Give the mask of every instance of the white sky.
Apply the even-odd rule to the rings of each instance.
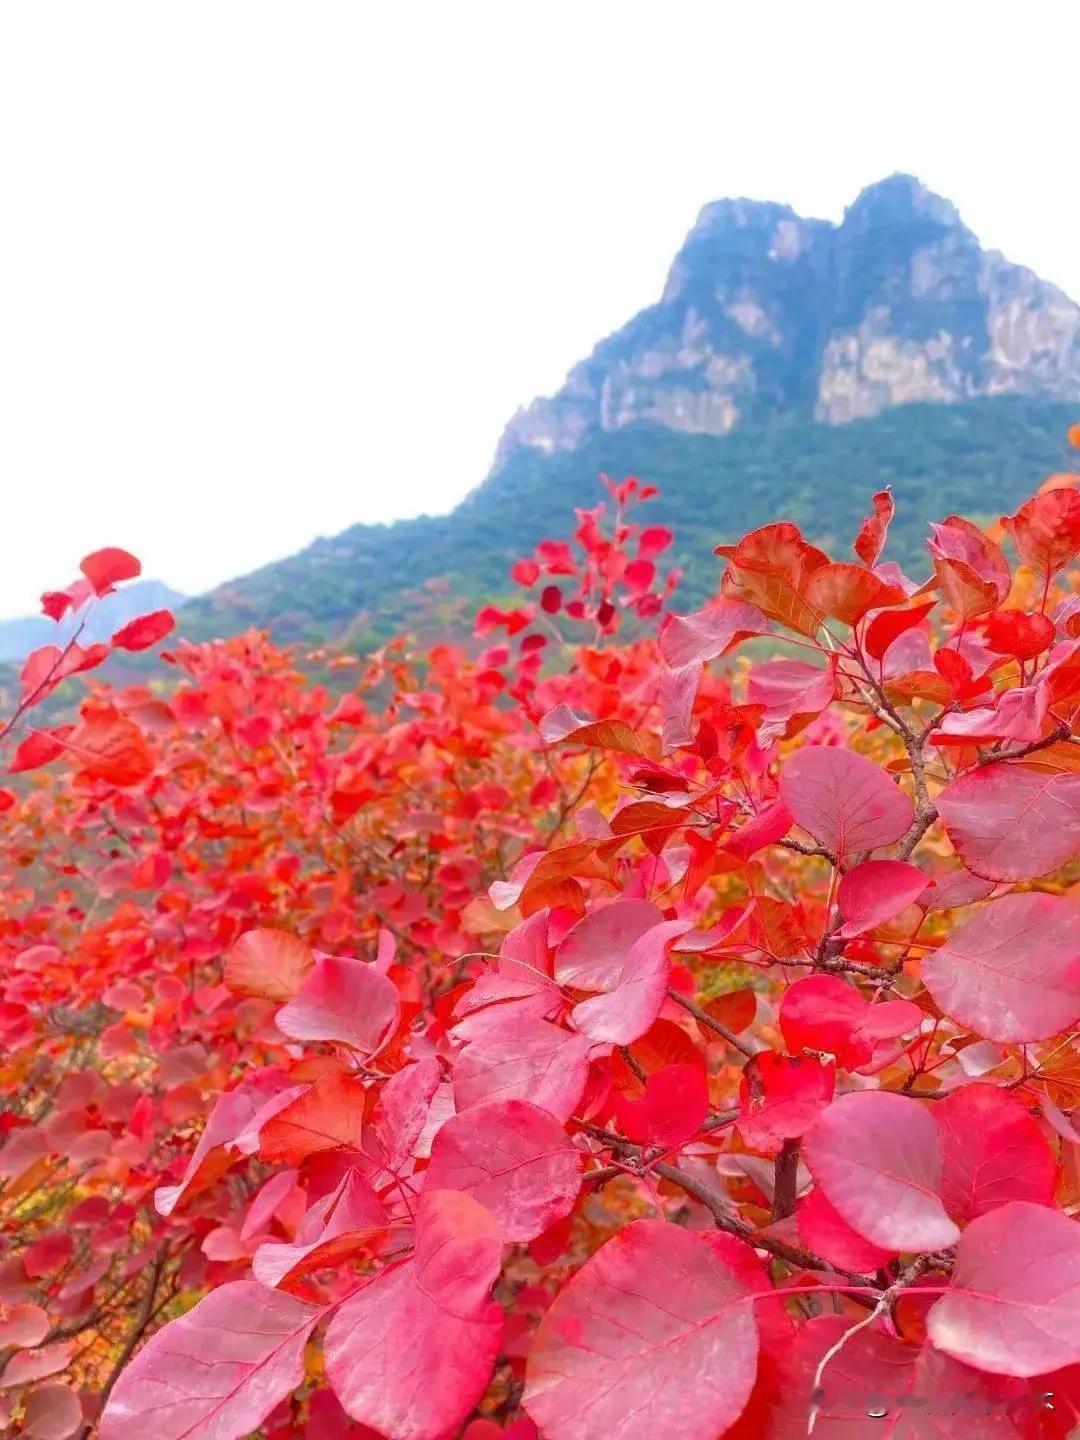
[[[447,509],[486,474],[501,428],[517,406],[553,389],[593,344],[657,297],[670,259],[705,201],[735,193],[789,202],[804,213],[836,218],[862,185],[904,168],[951,198],[980,237],[1080,297],[1076,147],[1080,8],[1071,3],[794,3],[603,0],[291,0],[28,1],[0,6],[0,616],[34,609],[39,590],[68,582],[85,550],[119,543],[143,557],[145,571],[192,593],[358,522]]]

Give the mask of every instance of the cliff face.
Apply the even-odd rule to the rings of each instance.
[[[787,206],[743,200],[718,201],[706,206],[672,265],[660,302],[639,314],[572,371],[561,391],[518,412],[505,431],[496,455],[496,472],[523,447],[546,454],[576,450],[592,436],[644,421],[674,431],[720,436],[742,425],[781,417],[841,424],[911,402],[960,402],[983,396],[1020,395],[1066,401],[1080,401],[1080,309],[1055,287],[982,247],[951,205],[908,176],[896,175],[862,191],[839,225],[801,218]]]

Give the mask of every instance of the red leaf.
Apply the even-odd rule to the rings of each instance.
[[[5,1348],[9,1346],[22,1348],[39,1346],[50,1330],[48,1317],[45,1311],[35,1304],[18,1304],[11,1308],[4,1319],[0,1322],[0,1347]]]
[[[1080,775],[1044,772],[1011,762],[981,766],[952,781],[938,796],[937,807],[950,840],[967,869],[984,879],[1013,882],[1038,877],[1060,868],[1080,852]]]
[[[764,1050],[748,1062],[744,1069],[739,1098],[739,1130],[746,1145],[770,1155],[779,1154],[785,1140],[803,1135],[813,1126],[832,1099],[835,1087],[835,1067],[812,1056],[791,1056]]]
[[[51,1342],[40,1347],[21,1350],[9,1359],[0,1376],[0,1391],[28,1385],[34,1381],[52,1376],[66,1369],[71,1359],[75,1343],[69,1340]]]
[[[727,1235],[693,1233],[663,1221],[640,1220],[630,1224],[592,1256],[563,1289],[540,1323],[527,1364],[524,1406],[547,1440],[714,1440],[739,1416],[749,1397],[757,1370],[758,1336],[750,1296],[765,1288],[763,1273],[747,1248]]]
[[[994,1084],[965,1084],[934,1105],[932,1114],[939,1127],[943,1160],[941,1194],[946,1210],[957,1223],[966,1223],[1012,1200],[1053,1205],[1057,1161],[1039,1127],[1020,1100]]]
[[[643,1145],[660,1145],[666,1150],[679,1148],[695,1135],[705,1120],[709,1106],[708,1080],[700,1064],[677,1064],[664,1067],[647,1076],[643,1099],[633,1099],[617,1093],[615,1097],[615,1110],[620,1126],[629,1139]]]
[[[954,1244],[959,1231],[946,1214],[939,1195],[942,1164],[937,1130],[930,1114],[915,1100],[880,1090],[845,1094],[834,1101],[803,1141],[803,1155],[814,1179],[840,1216],[862,1237],[883,1248],[899,1251],[931,1251]]]
[[[531,1240],[571,1211],[581,1186],[581,1152],[572,1146],[564,1130],[549,1112],[521,1100],[505,1100],[472,1107],[449,1119],[435,1136],[425,1182],[426,1189],[459,1191],[470,1195],[491,1213],[506,1243]]]
[[[95,593],[88,579],[82,578],[75,581],[63,591],[51,591],[43,593],[41,597],[42,610],[44,614],[55,621],[60,621],[69,610],[78,610]]]
[[[701,677],[701,664],[690,664],[682,667],[663,669],[660,679],[659,701],[662,723],[662,754],[666,756],[674,749],[690,745],[693,740],[693,709]]]
[[[837,904],[845,923],[836,933],[838,938],[847,939],[861,935],[894,918],[918,899],[926,888],[927,879],[924,873],[913,864],[892,860],[869,860],[847,871],[841,879],[837,893]]]
[[[67,744],[82,775],[124,788],[139,784],[151,774],[154,761],[143,733],[134,722],[111,706],[84,710],[81,720],[71,733]]]
[[[1052,620],[1045,615],[1037,612],[1031,614],[1015,610],[997,610],[986,616],[985,631],[988,647],[997,653],[1012,655],[1022,662],[1033,658],[1050,647],[1056,635],[1056,628]]]
[[[1023,562],[1045,577],[1050,577],[1080,554],[1080,491],[1062,487],[1049,490],[1035,496],[1020,507],[1015,516],[1001,518],[1002,526],[1011,537]]]
[[[779,1021],[786,1045],[794,1055],[804,1050],[831,1053],[842,1068],[858,1071],[872,1063],[879,1042],[918,1030],[922,1017],[919,1007],[908,1001],[888,1001],[873,1005],[852,985],[838,976],[812,975],[798,981],[786,991],[781,1002]]]
[[[850,750],[837,747],[808,746],[794,753],[781,774],[780,793],[785,806],[799,825],[837,855],[841,863],[855,854],[897,841],[908,829],[914,817],[914,807],[906,795],[877,765]]]
[[[784,804],[778,800],[765,806],[751,819],[726,839],[724,849],[739,859],[746,860],[763,848],[785,837],[794,822],[792,815]]]
[[[867,1240],[847,1223],[816,1186],[799,1204],[796,1211],[796,1219],[800,1238],[811,1251],[822,1256],[835,1266],[865,1274],[872,1274],[889,1262],[898,1252],[880,1247]]]
[[[975,524],[954,514],[944,524],[931,526],[932,538],[929,543],[937,579],[950,605],[961,619],[967,620],[998,607],[1007,597],[1011,584],[1010,570],[1003,553]]]
[[[891,609],[874,616],[865,629],[864,643],[867,654],[880,662],[884,659],[890,647],[900,636],[919,624],[933,607],[935,602],[931,600],[919,605],[903,609]]]
[[[815,1412],[814,1440],[966,1440],[1017,1440],[1030,1432],[1018,1430],[1012,1409],[1026,1411],[1027,1396],[1017,1382],[996,1381],[927,1346],[906,1344],[877,1329],[854,1330],[849,1318],[826,1314],[801,1325],[794,1342],[780,1348],[776,1408],[765,1433],[754,1440],[806,1440],[810,1415]],[[838,1344],[840,1348],[826,1363],[817,1388],[815,1381],[821,1360]]]
[[[399,997],[394,983],[368,963],[354,959],[324,956],[304,978],[294,998],[276,1013],[275,1022],[282,1033],[296,1040],[338,1042],[368,1057],[377,1052],[396,1028],[399,1011]]]
[[[227,957],[224,973],[224,983],[234,992],[287,1002],[297,993],[305,977],[316,962],[310,949],[294,936],[286,932],[269,928],[260,928],[246,932],[235,944]]]
[[[991,1373],[1027,1377],[1080,1362],[1080,1225],[1057,1211],[1021,1201],[1002,1206],[974,1220],[959,1239],[951,1285],[928,1315],[928,1335],[935,1346],[961,1361]]]
[[[335,1149],[355,1149],[359,1147],[364,1107],[364,1087],[360,1080],[334,1072],[325,1075],[266,1121],[259,1133],[259,1154],[263,1162],[296,1165],[314,1154]]]
[[[98,597],[109,594],[117,583],[137,577],[141,572],[141,564],[136,558],[124,550],[116,548],[106,548],[87,555],[80,563],[80,568]]]
[[[66,751],[66,739],[71,733],[73,726],[63,726],[47,732],[36,732],[29,735],[16,747],[8,766],[8,772],[13,774],[27,771],[50,763]]]
[[[540,566],[534,559],[524,558],[515,562],[511,570],[511,578],[517,583],[526,588],[531,587],[540,576]]]
[[[266,1093],[247,1084],[219,1096],[196,1148],[190,1157],[181,1181],[175,1185],[158,1187],[154,1196],[155,1207],[162,1216],[169,1216],[185,1197],[194,1197],[216,1182],[239,1157],[228,1148],[251,1123],[268,1097]]]
[[[136,618],[120,628],[112,635],[110,643],[114,649],[118,648],[130,651],[139,651],[149,648],[169,634],[175,627],[175,619],[168,610],[158,610]]]
[[[730,1030],[737,1034],[750,1026],[755,1018],[757,1010],[757,993],[751,988],[745,987],[718,995],[706,1002],[703,1007],[709,1015]]]
[[[926,956],[922,964],[923,981],[936,1002],[946,1015],[987,1039],[1007,1043],[1039,1040],[1056,1034],[1080,1019],[1080,912],[1064,898],[1030,892],[1005,896],[980,909],[953,933],[942,947]]]
[[[895,508],[892,496],[891,487],[887,486],[884,490],[873,494],[874,513],[863,522],[853,547],[858,559],[870,569],[877,563],[884,545],[889,525],[895,513]]]
[[[887,583],[872,571],[861,566],[844,562],[833,562],[816,569],[809,577],[804,592],[807,602],[821,615],[854,627],[869,611],[906,603],[907,595],[901,586]]]
[[[324,1340],[325,1373],[347,1414],[393,1440],[441,1440],[469,1414],[487,1387],[502,1335],[502,1312],[489,1293],[501,1270],[502,1242],[490,1214],[470,1196],[433,1189],[422,1194],[417,1211],[417,1244],[414,1258],[385,1270],[338,1309]]]
[[[157,1332],[122,1372],[101,1420],[100,1440],[219,1440],[234,1440],[258,1428],[273,1408],[304,1381],[303,1356],[308,1337],[325,1311],[283,1293],[243,1280],[215,1289],[186,1314]]]

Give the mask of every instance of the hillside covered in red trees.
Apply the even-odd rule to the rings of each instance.
[[[954,514],[930,527],[927,575],[882,559],[894,507],[887,489],[868,497],[863,525],[832,558],[781,516],[718,551],[715,595],[702,610],[680,611],[670,530],[648,520],[649,485],[607,481],[607,499],[512,567],[518,601],[478,612],[472,649],[395,641],[364,657],[288,652],[255,632],[222,641],[176,641],[168,611],[136,617],[104,642],[39,648],[0,727],[8,776],[0,800],[0,1425],[27,1440],[443,1440],[682,1440],[961,1436],[1064,1440],[1080,1420],[1080,914],[1076,895],[1080,826],[1080,487],[1060,473],[990,531]],[[88,555],[78,581],[42,599],[53,620],[85,613],[139,569],[123,550]],[[98,684],[93,671],[115,652],[159,654],[143,685]],[[71,721],[38,720],[62,684],[79,692]]]

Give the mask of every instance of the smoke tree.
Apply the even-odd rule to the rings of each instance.
[[[481,610],[473,649],[389,647],[363,660],[286,654],[259,636],[166,650],[162,668],[89,690],[73,722],[33,721],[60,681],[168,637],[170,617],[145,616],[100,647],[48,647],[31,658],[5,735],[10,747],[2,865],[0,1411],[13,1436],[159,1440],[346,1437],[601,1440],[891,1435],[1066,1437],[1080,1418],[1080,914],[1073,896],[1080,845],[1080,601],[1070,569],[1080,556],[1080,489],[1058,475],[991,532],[955,515],[930,528],[928,574],[912,578],[882,556],[894,504],[879,492],[847,558],[832,559],[783,520],[719,548],[717,595],[700,611],[671,614],[670,532],[636,519],[649,487],[608,481],[609,505],[580,513],[572,542],[545,541],[512,569],[523,598]],[[124,552],[99,552],[77,585],[44,599],[56,618],[135,572]]]

